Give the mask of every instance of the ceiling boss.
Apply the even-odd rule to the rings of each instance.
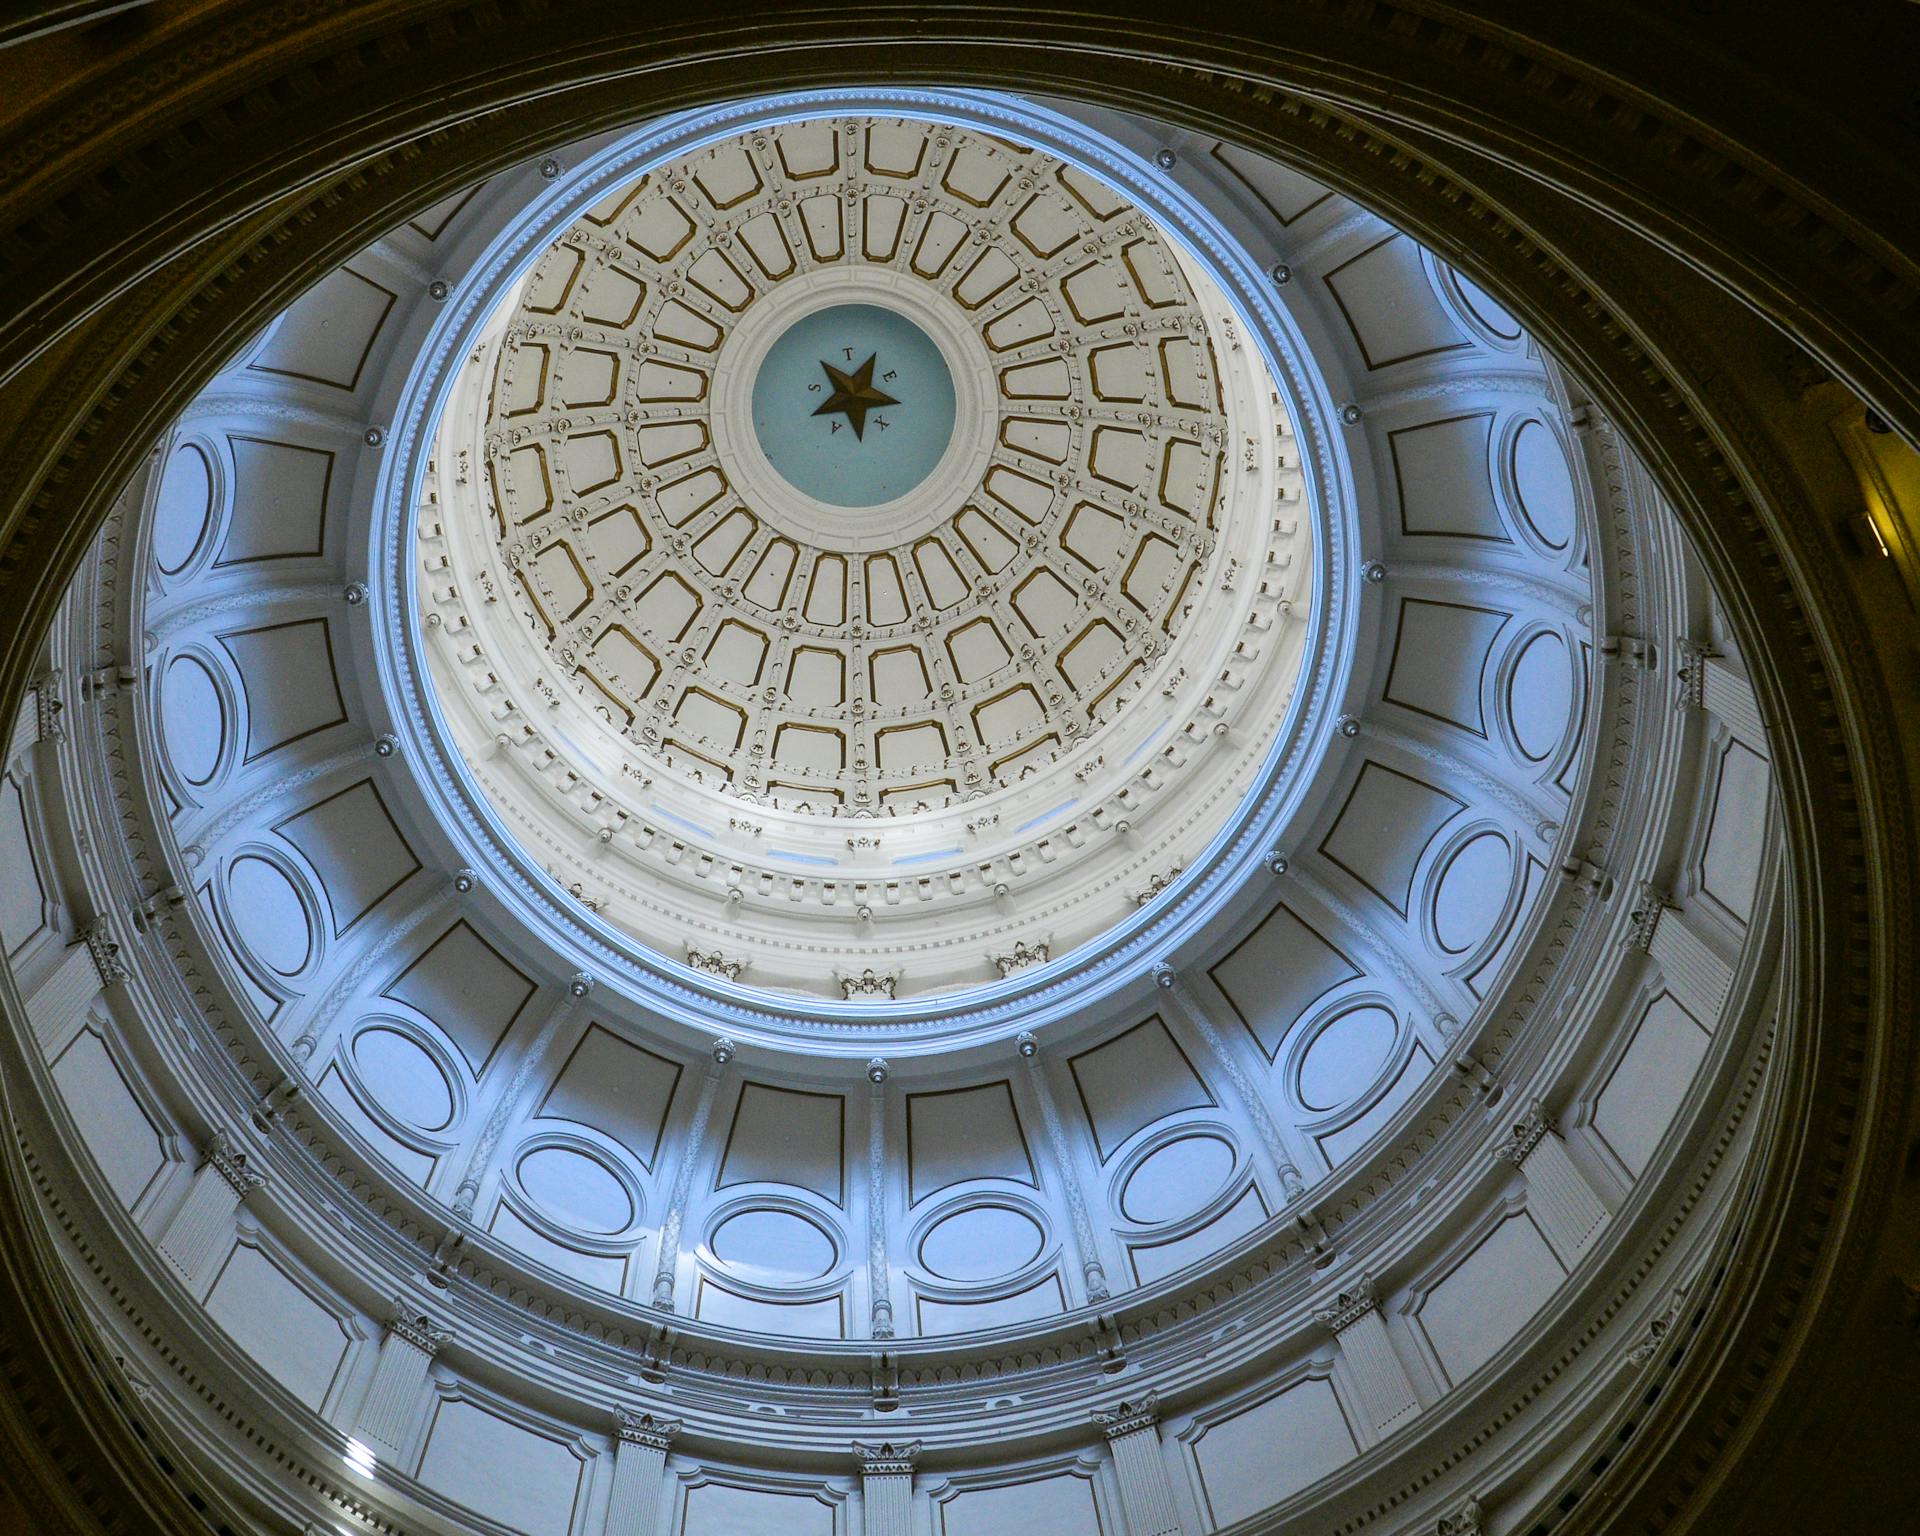
[[[812,413],[817,416],[840,413],[851,426],[857,440],[863,438],[868,411],[879,407],[900,404],[899,400],[875,387],[873,380],[877,354],[869,354],[865,362],[849,374],[823,359],[821,365],[834,392]],[[891,424],[885,417],[877,417],[875,423],[877,429],[886,430]],[[882,377],[889,383],[897,376],[892,369]],[[853,348],[845,348],[846,357],[851,360]],[[839,431],[842,423],[832,423],[832,431]]]

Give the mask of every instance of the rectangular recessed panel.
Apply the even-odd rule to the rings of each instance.
[[[566,1536],[572,1532],[585,1464],[556,1433],[547,1435],[513,1422],[472,1402],[445,1399],[437,1402],[418,1476],[423,1485],[523,1536]]]
[[[284,376],[344,391],[354,390],[397,295],[383,285],[345,266],[324,277],[286,312],[247,367],[253,371]]]
[[[232,508],[216,565],[227,566],[265,560],[321,556],[324,552],[334,453],[293,443],[232,435],[227,438],[233,462]]]
[[[325,889],[332,912],[334,934],[343,933],[421,867],[371,780],[363,780],[276,824],[274,830],[299,850],[316,871]]]
[[[916,724],[883,728],[875,733],[875,747],[881,771],[890,775],[911,772],[916,769],[935,767],[947,761],[948,751],[944,729],[936,722],[922,722]]]
[[[748,1082],[742,1089],[724,1152],[717,1187],[760,1182],[780,1183],[811,1190],[836,1203],[843,1201],[845,1101],[838,1095],[809,1093]]]
[[[866,604],[869,619],[878,624],[895,624],[905,622],[909,616],[908,605],[898,566],[891,555],[870,556],[865,562]]]
[[[774,1302],[737,1293],[702,1277],[699,1283],[695,1314],[698,1319],[724,1326],[787,1337],[827,1339],[841,1338],[844,1332],[842,1305],[838,1296],[803,1302]]]
[[[338,687],[328,622],[317,618],[223,634],[219,638],[239,674],[246,708],[246,761],[251,762],[283,746],[345,721],[346,713]]]
[[[122,1206],[131,1207],[141,1198],[165,1162],[158,1131],[140,1105],[103,1038],[91,1028],[83,1029],[52,1064],[51,1075],[86,1145]]]
[[[640,277],[611,263],[595,268],[577,299],[577,312],[586,323],[624,331],[634,323],[647,296],[647,285]]]
[[[1409,598],[1401,602],[1384,698],[1390,702],[1485,738],[1486,728],[1483,704],[1487,667],[1495,641],[1512,616],[1509,612],[1471,605]]]
[[[945,644],[959,680],[964,684],[976,683],[1012,661],[1012,652],[991,619],[982,617],[958,628],[946,637]]]
[[[619,1141],[650,1169],[656,1162],[667,1117],[682,1071],[680,1065],[624,1040],[596,1022],[590,1025],[572,1050],[540,1108],[540,1115],[573,1121],[597,1129]]]
[[[1390,1121],[1416,1089],[1432,1072],[1434,1063],[1423,1046],[1416,1043],[1400,1072],[1380,1097],[1366,1112],[1334,1132],[1318,1138],[1318,1144],[1331,1167],[1337,1167],[1358,1151],[1383,1127]]]
[[[1523,1212],[1507,1217],[1429,1288],[1415,1319],[1435,1351],[1450,1383],[1458,1383],[1493,1356],[1533,1315],[1560,1286],[1566,1272],[1530,1216]]]
[[[506,1030],[533,994],[536,985],[462,920],[451,926],[383,990],[385,995],[410,1006],[435,1023],[462,1052],[477,1076]]]
[[[1360,977],[1360,968],[1291,908],[1282,902],[1209,973],[1269,1060],[1276,1057],[1289,1027],[1312,1005],[1334,987]]]
[[[1023,1291],[989,1300],[967,1302],[921,1297],[915,1299],[920,1332],[924,1335],[937,1335],[1005,1327],[1055,1316],[1067,1309],[1058,1276],[1049,1275],[1042,1282]]]
[[[557,1241],[533,1226],[503,1202],[497,1209],[488,1229],[491,1235],[525,1256],[589,1287],[615,1295],[620,1294],[624,1284],[627,1261],[625,1256],[590,1253]]]
[[[1700,863],[1701,884],[1706,893],[1729,914],[1744,922],[1750,914],[1757,888],[1772,778],[1767,760],[1738,740],[1730,740],[1720,754],[1709,829]]]
[[[1230,1208],[1201,1228],[1180,1238],[1160,1244],[1130,1246],[1129,1254],[1138,1284],[1149,1284],[1221,1249],[1260,1226],[1269,1214],[1257,1190],[1250,1186]]]
[[[407,1144],[389,1132],[362,1104],[337,1066],[330,1065],[318,1085],[318,1093],[372,1150],[405,1178],[423,1188],[431,1178],[436,1162],[433,1156]]]
[[[975,707],[973,713],[976,729],[982,743],[993,743],[1012,740],[1019,734],[1041,723],[1046,715],[1036,690],[1024,683]]]
[[[1336,1470],[1359,1452],[1358,1442],[1330,1382],[1315,1378],[1297,1383],[1207,1426],[1190,1444],[1212,1526],[1226,1526],[1260,1512]]]
[[[1222,141],[1212,146],[1210,153],[1282,226],[1289,224],[1334,196],[1329,189],[1300,172],[1267,157],[1249,152]]]
[[[235,1246],[217,1277],[205,1303],[207,1312],[249,1356],[311,1410],[321,1408],[351,1341],[340,1322],[261,1250],[245,1243]]]
[[[781,1492],[760,1487],[745,1487],[707,1480],[686,1488],[684,1517],[678,1536],[838,1536],[834,1507],[809,1494]]]
[[[1215,1100],[1157,1014],[1100,1045],[1069,1059],[1071,1072],[1103,1161],[1141,1129],[1180,1110],[1211,1106]]]
[[[870,686],[873,701],[884,707],[898,707],[926,703],[931,692],[931,685],[921,653],[916,646],[909,645],[876,650],[869,659]]]
[[[24,795],[18,782],[9,777],[0,783],[0,869],[7,871],[7,878],[0,881],[0,940],[9,955],[15,954],[46,927],[48,907]]]
[[[845,701],[845,662],[843,654],[836,650],[801,646],[793,651],[788,669],[787,692],[794,702],[805,708],[827,708],[840,706]]]
[[[1008,1081],[1001,1081],[964,1089],[908,1095],[907,1113],[910,1199],[913,1203],[953,1183],[982,1178],[1003,1178],[1035,1186],[1033,1165]]]
[[[1402,533],[1410,537],[1431,536],[1465,538],[1506,543],[1511,541],[1494,502],[1488,446],[1493,417],[1489,412],[1450,417],[1388,433]]]
[[[1399,770],[1369,760],[1365,762],[1334,825],[1321,843],[1321,853],[1403,916],[1407,913],[1414,871],[1425,848],[1440,829],[1465,808],[1465,803],[1451,794]]]
[[[951,1497],[937,1500],[938,1536],[1113,1536],[1102,1523],[1090,1479],[1069,1473],[1052,1473],[996,1486],[968,1488]]]
[[[1472,344],[1453,325],[1426,276],[1418,244],[1396,232],[1326,274],[1326,282],[1359,347],[1368,370],[1439,353],[1466,348]]]
[[[1647,1003],[1631,1033],[1629,1045],[1609,1075],[1596,1104],[1593,1127],[1634,1176],[1643,1172],[1687,1093],[1710,1044],[1710,1035],[1673,994],[1664,992]]]

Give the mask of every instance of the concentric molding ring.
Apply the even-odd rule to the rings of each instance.
[[[1202,931],[1250,880],[1268,877],[1265,856],[1307,794],[1306,765],[1322,760],[1336,739],[1332,723],[1351,676],[1359,583],[1351,469],[1333,422],[1336,409],[1297,329],[1272,300],[1265,276],[1208,211],[1145,162],[1054,112],[988,93],[917,91],[828,91],[787,95],[673,118],[605,148],[514,218],[451,297],[406,381],[376,484],[370,574],[379,615],[375,662],[394,731],[409,743],[405,763],[453,842],[452,860],[497,871],[492,892],[519,920],[542,932],[564,963],[583,967],[669,1025],[709,1035],[717,1026],[744,1042],[850,1056],[867,1052],[879,1038],[907,1054],[987,1042],[1076,1014],[1144,980],[1147,969]],[[977,127],[1019,139],[1094,174],[1130,200],[1205,269],[1233,304],[1287,402],[1315,513],[1308,650],[1285,718],[1251,792],[1206,847],[1141,910],[1066,958],[956,993],[877,1003],[791,999],[704,975],[640,945],[582,908],[524,851],[449,745],[448,725],[423,670],[411,526],[445,388],[497,301],[567,225],[614,187],[653,166],[752,127],[836,112],[887,114]]]

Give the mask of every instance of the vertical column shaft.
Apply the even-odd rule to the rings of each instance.
[[[431,1361],[452,1334],[431,1324],[425,1315],[411,1309],[402,1299],[388,1325],[372,1379],[357,1416],[355,1434],[370,1450],[396,1462],[405,1457],[417,1425]]]
[[[907,1442],[855,1443],[855,1451],[861,1461],[863,1522],[865,1536],[914,1536],[912,1514],[914,1463],[922,1447],[919,1441]]]
[[[1409,1378],[1391,1342],[1379,1310],[1371,1276],[1362,1276],[1358,1283],[1338,1295],[1331,1306],[1316,1310],[1315,1317],[1336,1336],[1367,1415],[1376,1431],[1386,1431],[1400,1421],[1419,1412],[1420,1403]]]
[[[1731,985],[1732,969],[1699,934],[1683,908],[1664,907],[1654,924],[1648,950],[1676,997],[1710,1031],[1717,1023]]]
[[[246,1154],[235,1151],[225,1131],[217,1131],[209,1144],[184,1201],[169,1220],[157,1244],[160,1250],[175,1266],[196,1294],[208,1277],[208,1270],[232,1238],[235,1216],[246,1195],[263,1182],[262,1176],[247,1166]]]
[[[1723,721],[1732,732],[1756,747],[1765,747],[1766,735],[1751,686],[1719,658],[1709,656],[1702,660],[1702,705]]]
[[[1530,1206],[1549,1244],[1570,1270],[1608,1220],[1608,1212],[1569,1156],[1562,1141],[1553,1131],[1540,1102],[1535,1100],[1498,1149],[1498,1156],[1518,1167],[1527,1183]]]
[[[1091,1418],[1103,1428],[1110,1447],[1128,1528],[1133,1536],[1184,1536],[1184,1528],[1175,1505],[1158,1434],[1157,1394],[1149,1391],[1136,1405],[1124,1401],[1111,1411],[1094,1411]]]
[[[617,1430],[612,1487],[605,1524],[605,1536],[662,1536],[661,1493],[670,1443],[681,1427],[679,1421],[621,1409],[616,1410]]]
[[[117,950],[101,929],[92,929],[68,950],[58,966],[39,985],[26,1000],[26,1010],[37,1042],[48,1057],[57,1053],[73,1035],[102,989],[125,976],[116,957]]]

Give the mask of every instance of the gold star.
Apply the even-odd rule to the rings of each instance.
[[[872,381],[877,353],[872,355],[850,374],[822,360],[821,364],[835,392],[812,413],[816,416],[835,412],[842,414],[851,425],[858,439],[863,439],[864,425],[868,411],[882,406],[899,404],[897,400],[874,387]]]

